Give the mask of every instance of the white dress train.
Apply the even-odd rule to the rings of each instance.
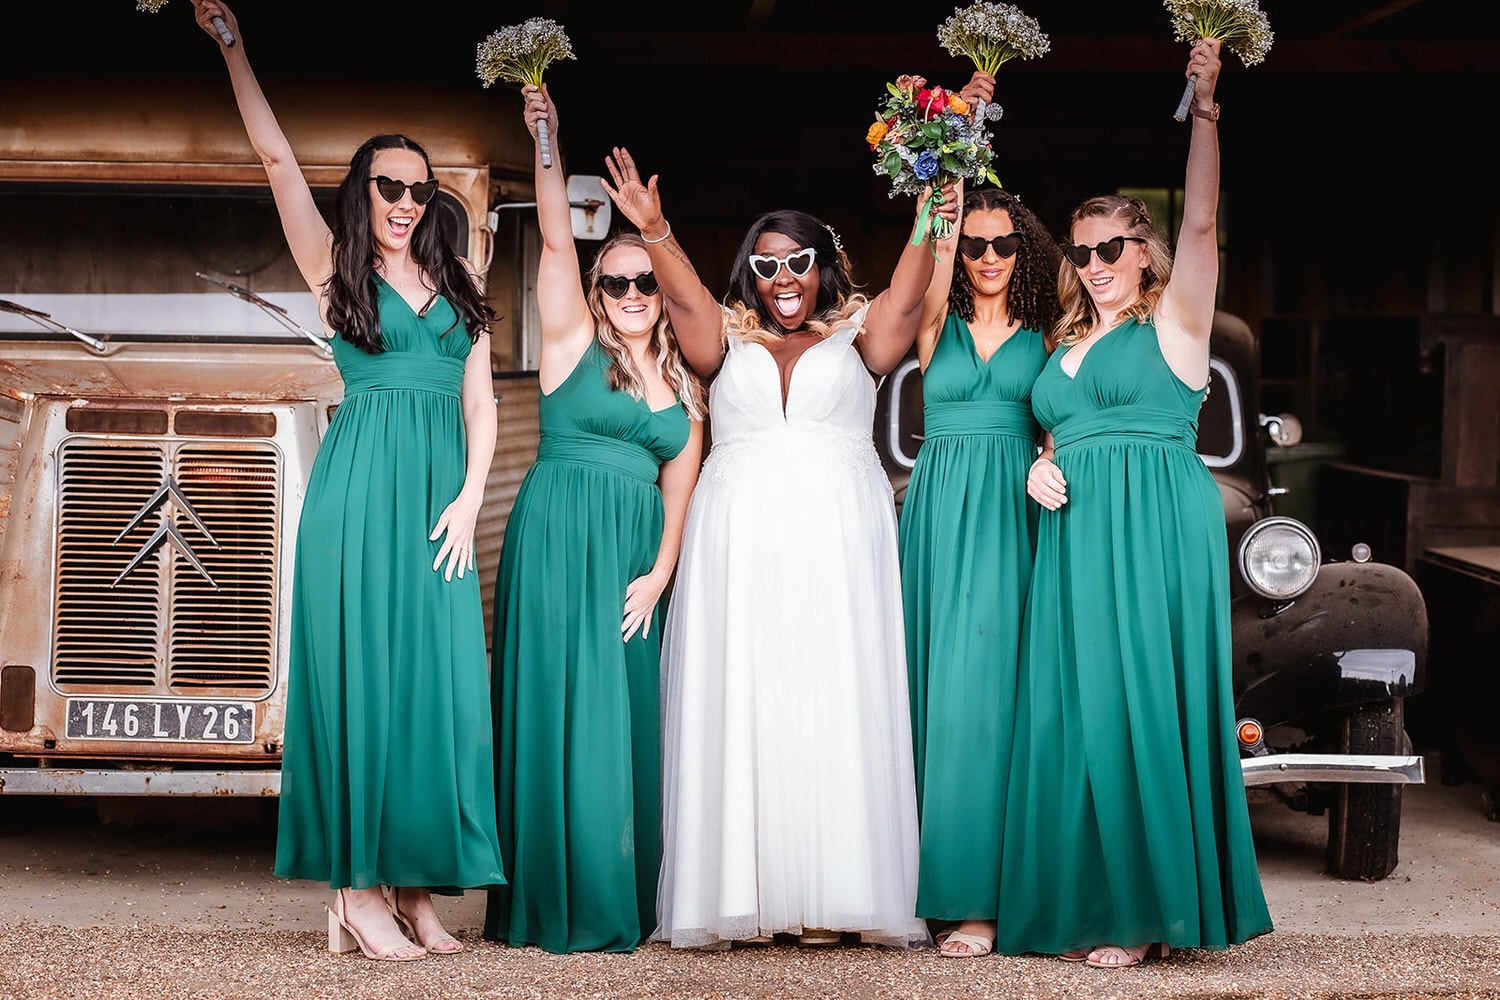
[[[876,388],[853,344],[859,316],[804,352],[794,366],[784,413],[778,364],[764,347],[732,339],[710,397],[714,443],[689,507],[675,589],[663,636],[664,855],[659,884],[657,937],[679,947],[724,947],[734,940],[813,927],[858,932],[869,942],[907,948],[927,941],[926,925],[915,917],[918,838],[895,516],[890,486],[870,440]]]

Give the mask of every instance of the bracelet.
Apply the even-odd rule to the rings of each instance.
[[[1051,459],[1047,458],[1044,456],[1038,456],[1028,469],[1028,478],[1032,471],[1034,471],[1036,465],[1043,461],[1047,461],[1051,462]]]
[[[649,244],[656,244],[664,241],[671,236],[671,226],[668,220],[666,233],[662,237],[655,239],[647,238],[642,231],[641,237],[643,241]]]
[[[1214,103],[1210,111],[1201,109],[1194,103],[1189,110],[1192,115],[1206,120],[1212,122],[1217,122],[1220,115],[1220,104]]]

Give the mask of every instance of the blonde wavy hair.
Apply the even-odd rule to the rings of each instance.
[[[747,342],[765,345],[782,342],[788,335],[778,329],[770,329],[762,325],[759,313],[742,302],[736,301],[725,307],[725,317],[722,335],[726,341],[733,336]],[[803,329],[825,339],[840,325],[868,305],[868,300],[863,294],[855,293],[819,315],[807,320]]]
[[[1173,260],[1171,249],[1151,218],[1148,208],[1142,200],[1133,196],[1111,195],[1091,198],[1080,205],[1071,215],[1069,231],[1080,221],[1087,218],[1119,219],[1124,235],[1143,238],[1148,256],[1148,264],[1142,273],[1139,299],[1120,314],[1121,319],[1148,320],[1156,310],[1172,272]],[[1076,342],[1089,334],[1100,318],[1097,310],[1075,267],[1064,257],[1059,266],[1058,287],[1061,315],[1046,337],[1048,350]]]
[[[622,247],[638,247],[644,251],[647,247],[643,239],[636,233],[620,233],[605,242],[595,256],[586,277],[586,302],[594,322],[595,337],[601,349],[610,360],[607,381],[612,390],[623,391],[644,403],[646,396],[644,380],[634,361],[625,338],[609,319],[604,306],[604,295],[599,280],[605,258],[612,250]],[[694,420],[702,420],[706,411],[701,384],[683,361],[664,302],[652,332],[648,352],[659,375],[678,395],[687,414]]]

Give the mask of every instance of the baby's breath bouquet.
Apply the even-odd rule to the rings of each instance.
[[[1246,67],[1262,62],[1272,46],[1273,36],[1267,17],[1260,9],[1257,0],[1165,0],[1165,6],[1170,16],[1176,39],[1194,44],[1201,39],[1215,39],[1240,58]],[[1196,80],[1196,76],[1189,79],[1173,117],[1180,121],[1185,119],[1194,95]]]
[[[1039,57],[1050,51],[1050,38],[1040,31],[1038,22],[1011,4],[983,2],[976,2],[968,7],[957,9],[938,29],[938,40],[952,55],[970,57],[977,69],[993,77],[1003,64],[1016,57],[1027,59]]]
[[[235,46],[236,40],[221,17],[215,16],[211,22],[224,45],[231,48]],[[136,0],[136,10],[153,13],[158,13],[168,0]]]
[[[554,60],[575,58],[568,38],[559,23],[546,18],[534,17],[519,24],[496,30],[478,45],[477,73],[486,88],[497,79],[540,87],[544,68]],[[538,141],[543,166],[550,169],[552,162],[546,120],[540,120],[538,124]]]
[[[865,136],[876,157],[874,172],[888,176],[892,183],[890,198],[902,193],[920,195],[929,184],[933,191],[920,210],[912,245],[918,245],[929,230],[937,241],[951,236],[952,224],[933,212],[941,200],[941,187],[958,179],[986,179],[997,186],[1001,184],[990,166],[993,154],[990,145],[987,121],[997,119],[973,115],[964,100],[956,94],[928,84],[924,78],[904,75],[888,86],[888,98]]]

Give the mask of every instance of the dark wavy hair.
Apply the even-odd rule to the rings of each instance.
[[[845,304],[855,292],[848,259],[837,246],[831,229],[812,215],[796,210],[778,210],[761,215],[749,228],[736,255],[730,278],[729,302],[741,304],[775,330],[785,333],[778,324],[775,311],[766,308],[758,293],[755,274],[749,263],[759,239],[766,232],[780,233],[797,242],[800,247],[815,249],[816,263],[819,269],[819,288],[812,319],[820,323],[829,323],[842,318]]]
[[[1007,310],[1012,321],[1018,321],[1025,327],[1048,332],[1056,321],[1059,311],[1057,296],[1057,277],[1061,255],[1053,237],[1032,212],[1017,197],[1002,189],[986,187],[967,191],[963,201],[964,216],[971,212],[1002,210],[1008,213],[1021,242],[1009,280],[1007,295]],[[955,261],[948,302],[949,310],[970,323],[974,318],[975,308],[973,288],[962,260]]]
[[[350,161],[350,168],[336,192],[332,228],[333,271],[325,284],[328,298],[327,317],[329,325],[353,345],[372,355],[384,351],[379,324],[375,279],[376,250],[370,221],[371,213],[370,176],[376,151],[401,148],[421,155],[427,167],[428,180],[433,176],[428,156],[421,146],[404,135],[388,134],[371,137],[357,149]],[[430,202],[411,233],[412,257],[437,286],[436,290],[454,306],[472,342],[485,332],[494,315],[463,263],[444,242],[434,210],[435,202]]]

